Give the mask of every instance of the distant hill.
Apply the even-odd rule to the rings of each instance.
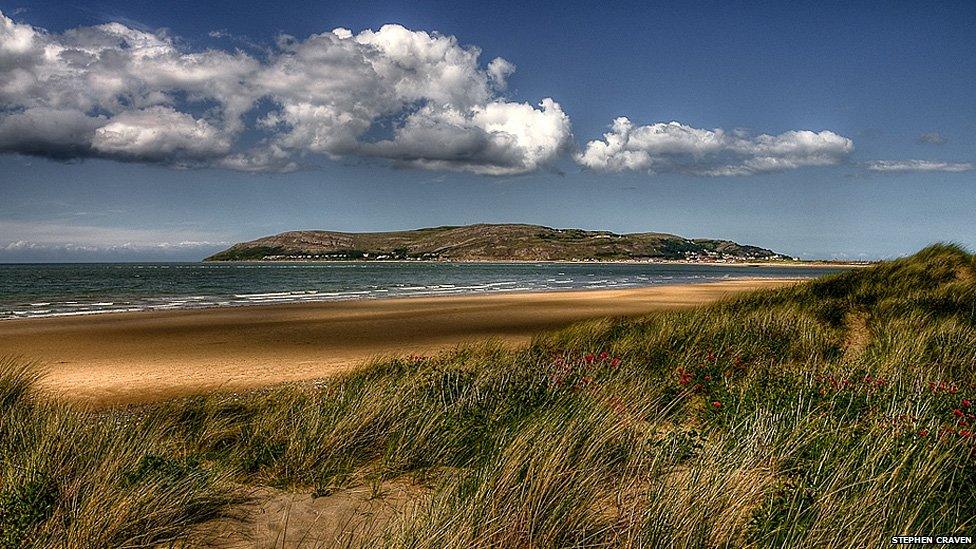
[[[560,229],[524,224],[478,224],[465,226],[449,226],[396,232],[352,233],[325,231],[291,231],[238,244],[205,259],[206,261],[289,260],[400,260],[501,261],[554,261],[669,260],[687,259],[698,260],[768,260],[789,258],[770,250],[724,240],[688,239],[666,233],[645,233],[617,234],[606,231],[589,231],[578,229]]]

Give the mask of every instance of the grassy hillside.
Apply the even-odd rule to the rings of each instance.
[[[206,259],[210,261],[275,260],[302,259],[345,260],[393,259],[478,261],[483,260],[619,260],[657,258],[664,259],[679,259],[703,257],[723,257],[743,259],[784,259],[770,250],[727,241],[702,239],[690,240],[673,235],[658,233],[617,234],[606,231],[586,231],[578,229],[556,229],[533,225],[505,224],[480,224],[458,227],[440,227],[409,231],[374,233],[349,233],[322,231],[293,231],[238,244]]]
[[[397,480],[417,487],[415,505],[398,519],[376,524],[373,539],[346,540],[352,545],[399,547],[849,547],[887,545],[891,536],[926,533],[976,535],[976,404],[976,258],[956,247],[939,245],[905,259],[823,278],[782,290],[760,292],[698,310],[588,323],[543,336],[522,350],[503,350],[490,344],[435,356],[383,360],[355,374],[307,386],[178,400],[135,410],[84,413],[35,395],[31,370],[8,361],[0,370],[0,547],[65,545],[71,547],[138,545],[179,538],[197,524],[226,513],[244,485],[268,485],[325,496],[344,486]]]

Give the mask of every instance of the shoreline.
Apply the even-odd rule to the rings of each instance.
[[[175,262],[173,263],[236,264],[363,264],[380,263],[403,264],[469,264],[522,265],[526,264],[581,265],[670,265],[716,267],[760,267],[813,268],[851,268],[868,267],[881,261],[857,262],[846,262],[811,260],[773,262],[751,261],[719,262],[710,262],[679,260],[578,260],[449,260],[363,259],[340,260],[334,259],[282,259],[280,260],[203,260],[197,262]]]
[[[216,390],[243,390],[290,382],[308,381],[352,370],[374,357],[404,354],[430,354],[491,338],[509,346],[527,344],[535,334],[584,320],[607,317],[638,316],[656,311],[693,308],[739,292],[794,284],[800,280],[763,278],[692,284],[672,284],[635,288],[526,292],[294,303],[26,319],[0,323],[0,354],[34,360],[47,371],[41,387],[70,401],[100,406],[146,402]]]
[[[288,259],[286,260],[234,260],[138,261],[98,262],[79,261],[57,262],[0,262],[0,266],[51,265],[147,264],[206,264],[210,265],[261,264],[362,264],[382,263],[403,264],[471,264],[479,265],[488,264],[504,265],[509,264],[517,265],[530,264],[610,265],[620,264],[633,265],[671,265],[717,267],[786,267],[809,268],[850,268],[869,267],[882,261],[847,262],[826,260],[775,261],[765,262],[761,261],[709,262],[681,260],[578,260],[454,260],[358,259],[343,260],[333,259],[326,260],[320,259]]]
[[[341,296],[322,296],[315,298],[316,294],[304,294],[296,292],[293,300],[263,301],[229,304],[206,304],[189,307],[168,307],[132,306],[126,309],[81,310],[74,312],[65,312],[28,316],[16,316],[0,318],[0,325],[9,322],[38,321],[74,318],[99,318],[120,315],[140,315],[173,312],[206,311],[229,309],[295,306],[364,301],[362,302],[393,300],[432,298],[459,298],[485,296],[552,294],[583,292],[620,291],[681,286],[694,286],[726,283],[730,282],[790,281],[798,282],[813,279],[800,276],[795,277],[741,276],[742,277],[709,279],[701,282],[673,282],[667,281],[641,285],[619,285],[611,287],[603,286],[589,288],[581,287],[537,289],[514,289],[482,291],[417,293],[397,295],[362,295],[356,292]],[[307,299],[301,299],[301,295],[308,295]]]

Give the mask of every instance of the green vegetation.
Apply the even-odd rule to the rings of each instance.
[[[39,547],[93,547],[144,546],[181,537],[192,524],[219,516],[234,499],[225,473],[185,451],[173,434],[183,428],[170,420],[155,417],[151,419],[125,412],[87,413],[36,397],[33,387],[36,369],[9,361],[0,361],[0,548]]]
[[[292,231],[237,244],[206,259],[212,261],[320,259],[333,260],[391,259],[477,261],[540,261],[668,259],[784,260],[788,258],[767,249],[720,240],[699,239],[691,240],[674,235],[659,233],[616,234],[608,231],[590,231],[578,229],[556,229],[535,225],[513,224],[477,224],[459,227],[451,226],[405,231],[370,233],[350,233],[327,231]]]
[[[218,253],[206,259],[212,261],[259,261],[270,256],[277,256],[288,255],[288,251],[284,248],[279,246],[253,246],[255,247],[239,248],[235,247]]]
[[[781,290],[756,293],[693,311],[587,323],[540,337],[526,349],[506,350],[489,344],[432,357],[408,357],[380,361],[357,373],[312,385],[177,400],[134,410],[82,413],[36,396],[31,369],[6,361],[0,370],[0,546],[128,546],[176,538],[196,524],[226,512],[238,485],[268,485],[323,495],[350,484],[405,478],[424,488],[415,505],[398,520],[382,524],[370,547],[855,547],[887,544],[890,536],[921,534],[976,535],[976,291],[976,258],[955,246],[937,245],[905,259],[835,275]]]

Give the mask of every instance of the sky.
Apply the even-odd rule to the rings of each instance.
[[[976,250],[976,32],[976,3],[760,2],[614,2],[253,2],[0,0],[0,262],[196,260],[235,242],[295,229],[378,231],[485,222],[509,222],[729,239],[804,258],[875,259],[906,255],[932,242],[951,241]]]

